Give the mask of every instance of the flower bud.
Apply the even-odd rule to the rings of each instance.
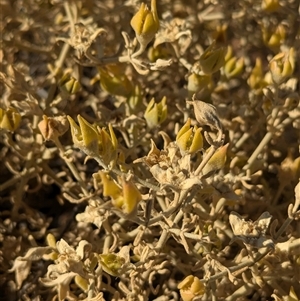
[[[38,126],[42,135],[43,135],[44,139],[48,141],[49,140],[55,141],[58,137],[62,135],[68,130],[69,126],[69,125],[65,116],[51,117],[49,117],[45,115],[43,115],[43,120],[39,122]]]
[[[160,44],[155,47],[149,47],[147,54],[148,59],[153,63],[159,59],[169,59],[172,54],[171,50],[167,48],[164,44]]]
[[[125,258],[124,258],[115,254],[112,253],[108,254],[103,254],[99,255],[101,265],[104,271],[109,274],[116,277],[116,276],[120,276],[123,267],[125,263]]]
[[[227,48],[226,54],[225,57],[225,62],[228,62],[233,56],[233,50],[232,46],[229,45]]]
[[[277,84],[280,84],[293,74],[295,66],[294,49],[295,48],[290,48],[289,52],[287,53],[282,52],[278,54],[270,61],[269,66],[273,82]]]
[[[59,89],[64,93],[69,94],[74,94],[78,92],[80,90],[81,86],[79,82],[73,77],[70,74],[66,73],[58,80]]]
[[[224,65],[225,61],[225,57],[227,49],[224,47],[216,48],[215,44],[215,40],[202,54],[199,59],[199,63],[204,74],[211,74],[216,72]]]
[[[89,287],[89,284],[87,280],[82,277],[78,274],[77,274],[74,279],[74,280],[76,284],[82,291],[87,292]]]
[[[152,98],[147,107],[144,116],[149,127],[151,128],[155,127],[159,125],[165,120],[167,116],[167,112],[166,97],[163,97],[161,101],[162,102],[156,103],[155,102],[154,98]]]
[[[262,6],[261,4],[262,10],[269,12],[270,13],[272,13],[278,11],[279,7],[280,9],[279,0],[262,0]]]
[[[237,76],[242,72],[244,65],[244,60],[242,57],[238,59],[235,57],[231,57],[225,64],[224,69],[224,73],[227,78],[230,79]]]
[[[99,68],[100,76],[100,84],[102,89],[107,92],[113,95],[124,96],[129,96],[133,89],[133,85],[132,84],[128,78],[124,73],[122,69],[121,71],[118,67],[119,66],[114,66],[110,65],[112,66],[107,66],[106,69],[102,68]]]
[[[195,277],[191,275],[188,275],[183,281],[178,284],[178,289],[180,290],[180,294],[183,300],[184,301],[192,301],[195,297],[203,295],[205,292],[205,287],[198,277]]]
[[[193,128],[190,127],[191,123],[191,119],[189,117],[188,119],[184,126],[181,128],[176,137],[176,142],[179,147],[181,151],[185,152],[190,153],[190,154],[195,153],[201,149],[202,149],[203,145],[203,138],[201,132],[201,128],[197,128],[197,126],[191,127]]]
[[[223,25],[218,25],[217,24],[216,29],[213,33],[213,38],[216,42],[218,44],[222,44],[226,43],[227,39],[227,32],[228,24],[221,24]]]
[[[151,40],[152,40],[159,29],[159,21],[157,13],[156,0],[151,0],[151,12],[145,3],[142,3],[139,10],[132,18],[130,23],[135,32],[137,40],[138,40],[142,48],[146,48],[146,47]]]
[[[122,197],[120,198],[114,199],[113,202],[114,206],[121,209],[123,213],[128,214],[130,214],[134,212],[136,208],[138,203],[141,201],[142,197],[139,191],[133,182],[122,179]]]
[[[117,160],[119,168],[121,172],[126,173],[130,170],[130,166],[128,166],[125,162],[125,155],[123,151],[119,149],[118,156]]]
[[[213,88],[213,83],[210,75],[200,75],[193,73],[191,73],[188,78],[187,88],[188,92],[188,97],[191,98],[193,94],[196,94],[201,91],[201,99],[205,99],[210,96]]]
[[[209,176],[216,171],[219,170],[224,167],[226,160],[226,155],[227,149],[229,144],[227,144],[217,149],[217,150],[204,167],[202,171],[202,175],[206,177]],[[208,148],[207,153],[209,150]]]
[[[99,149],[98,146],[98,134],[96,128],[87,121],[82,117],[78,114],[77,118],[79,122],[79,126],[77,125],[73,119],[69,116],[67,116],[68,120],[70,124],[73,143],[74,143],[76,147],[77,147],[89,155],[92,154],[97,154]]]
[[[257,59],[256,57],[256,62],[254,67],[251,72],[247,82],[251,89],[256,90],[262,90],[267,84],[267,83],[264,78],[264,75],[262,65],[262,60],[258,57]]]
[[[0,108],[0,129],[4,129],[10,131],[10,132],[14,132],[19,126],[21,120],[21,116],[18,111],[14,108],[9,108],[6,110]]]
[[[49,253],[43,255],[43,259],[46,260],[53,260],[53,261],[57,259],[58,257],[58,253],[56,251],[56,243],[57,243],[56,239],[52,233],[48,233],[46,237],[46,241],[47,245],[53,248],[54,250],[53,252]]]
[[[47,245],[55,249],[56,247],[56,240],[53,234],[52,233],[48,233],[46,237]]]
[[[275,52],[277,52],[284,41],[286,36],[286,31],[283,25],[281,24],[279,24],[274,31],[272,31],[268,28],[264,27],[262,27],[262,35],[265,45]]]
[[[96,179],[100,175],[102,181],[103,187],[103,196],[107,197],[108,196],[112,198],[112,204],[117,208],[121,209],[123,213],[128,214],[133,213],[136,208],[142,197],[140,193],[135,184],[131,181],[127,181],[124,179],[121,180],[122,185],[118,185],[106,172],[100,171],[96,174],[92,176]]]
[[[99,136],[98,139],[99,154],[102,158],[103,161],[107,164],[114,165],[117,158],[117,152],[118,142],[111,124],[108,125],[109,129],[109,134],[103,127],[102,129],[98,127],[97,128]]]
[[[99,174],[102,181],[103,187],[103,195],[104,197],[108,197],[108,196],[114,199],[116,199],[120,197],[122,193],[122,190],[120,186],[116,184],[116,183],[108,174],[108,173],[101,171],[93,175],[94,179],[95,179]]]
[[[136,84],[133,89],[131,93],[127,99],[127,102],[129,106],[130,110],[135,111],[137,110],[139,106],[142,102],[142,90],[140,85],[138,84]]]

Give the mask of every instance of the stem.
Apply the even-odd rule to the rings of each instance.
[[[61,158],[64,160],[68,167],[71,172],[75,178],[77,180],[84,195],[87,196],[89,195],[88,190],[77,169],[75,165],[66,158],[65,157],[64,153],[65,153],[64,147],[63,147],[58,138],[54,141],[59,151]]]
[[[266,256],[271,250],[272,249],[267,248],[264,252],[260,253],[259,254],[255,259],[248,260],[239,264],[236,266],[227,269],[235,276],[236,276],[243,272],[244,272],[244,268],[249,268]],[[221,278],[226,275],[228,274],[227,270],[225,270],[209,278],[208,283],[216,281],[216,280]]]
[[[109,172],[115,173],[117,175],[123,177],[121,176],[126,176],[127,174],[120,171],[115,168],[109,169],[109,168],[98,155],[94,154],[96,155],[92,156],[103,169]],[[161,192],[161,188],[146,181],[138,177],[139,176],[132,175],[134,180],[142,185],[143,185],[148,188],[158,192]]]
[[[271,139],[274,133],[268,132],[262,140],[258,146],[252,154],[248,160],[247,164],[243,167],[243,170],[247,170],[250,169],[256,160],[258,155],[262,152],[263,148],[268,144]]]
[[[236,143],[235,142],[234,149],[235,151],[239,149],[243,144],[251,135],[249,133],[245,132]]]
[[[278,230],[273,238],[273,239],[275,243],[285,231],[290,224],[290,223],[294,220],[288,217],[282,225],[279,230]]]
[[[9,187],[13,185],[17,182],[23,177],[27,177],[29,179],[34,176],[37,172],[36,167],[32,167],[28,169],[24,169],[21,173],[16,175],[2,184],[0,186],[0,191],[3,191]]]
[[[198,176],[204,167],[210,159],[213,156],[217,149],[218,148],[212,145],[211,148],[206,156],[205,156],[200,164],[196,170],[194,174],[197,176]]]
[[[273,132],[267,132],[262,140],[258,146],[252,154],[248,160],[247,163],[243,168],[243,170],[247,170],[251,168],[255,162],[257,158],[257,157],[262,151],[265,146],[269,143],[273,136]],[[278,91],[279,93],[278,85],[275,85],[275,91],[274,95],[275,99],[274,100],[275,105],[277,105],[273,110],[271,114],[271,119],[270,117],[269,123],[272,127],[276,127],[280,122],[281,121],[276,121],[279,111],[278,100]]]
[[[14,197],[13,198],[14,202],[14,206],[12,212],[12,216],[15,218],[18,214],[18,210],[21,206],[23,193],[26,191],[25,186],[28,181],[31,178],[28,176],[23,176],[23,173],[21,176],[21,179]],[[33,152],[29,152],[26,159],[26,163],[25,166],[23,170],[25,171],[29,169],[33,164],[34,166]]]

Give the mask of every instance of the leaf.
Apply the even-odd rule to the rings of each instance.
[[[30,261],[22,261],[20,258],[22,257],[17,257],[14,262],[14,263],[13,267],[7,272],[15,272],[15,278],[18,290],[19,289],[20,289],[24,280],[26,279],[30,272],[32,262]]]

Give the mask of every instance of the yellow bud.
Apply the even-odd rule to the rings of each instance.
[[[118,162],[119,168],[123,173],[127,173],[129,170],[129,168],[125,162],[125,156],[124,152],[120,150],[118,153]]]
[[[280,9],[279,0],[262,0],[262,10],[266,11],[271,13],[274,12],[278,11],[279,7]]]
[[[118,146],[118,142],[113,129],[112,125],[109,122],[108,128],[109,126],[110,139],[114,150],[116,150]]]
[[[249,77],[247,82],[250,87],[255,90],[262,90],[267,84],[264,79],[264,75],[262,66],[262,62],[260,58],[256,58],[256,62],[255,66],[252,70]]]
[[[38,127],[45,140],[50,140],[55,141],[58,137],[62,135],[68,130],[69,126],[67,122],[66,116],[50,117],[43,115],[43,120],[39,122]]]
[[[131,82],[128,78],[124,73],[124,70],[120,69],[119,67],[114,65],[110,65],[105,68],[107,69],[99,68],[100,76],[100,84],[102,89],[109,93],[113,95],[123,96],[127,96],[132,92],[133,88],[133,86]]]
[[[183,300],[184,301],[192,301],[196,296],[200,296],[204,294],[205,292],[205,287],[198,277],[195,277],[191,275],[188,275],[183,281],[178,284],[178,289],[180,290],[180,294]]]
[[[19,126],[21,120],[21,116],[18,111],[14,108],[9,108],[6,110],[0,108],[0,129],[4,129],[10,131],[10,132],[14,132]]]
[[[98,150],[99,149],[94,146],[98,140],[98,134],[95,127],[89,123],[89,122],[79,115],[77,117],[82,134],[83,142],[84,142],[84,146],[93,150],[94,148]]]
[[[222,44],[226,43],[227,39],[227,31],[228,25],[226,24],[221,24],[223,25],[218,25],[217,24],[216,29],[213,33],[213,38],[216,42],[218,44]]]
[[[59,87],[62,92],[69,94],[74,94],[78,92],[80,90],[81,86],[79,82],[73,77],[70,74],[66,73],[60,78],[60,79],[58,82]]]
[[[79,275],[77,274],[74,279],[74,280],[76,284],[81,290],[85,292],[88,291],[88,287],[89,287],[88,281]]]
[[[112,202],[115,207],[121,209],[122,212],[127,215],[134,213],[137,206],[137,205],[142,198],[142,197],[139,191],[135,185],[135,184],[130,181],[126,181],[122,178],[122,193],[116,197],[112,199]]]
[[[200,57],[199,62],[200,65],[202,70],[205,74],[211,74],[216,72],[224,65],[225,61],[225,57],[227,49],[224,47],[216,48],[215,45],[215,40],[204,52]]]
[[[190,128],[191,121],[190,117],[182,128],[181,128],[176,137],[176,142],[180,149],[184,152],[191,153],[189,154],[195,153],[201,149],[202,149],[203,145],[203,138],[201,132],[201,128],[197,128],[197,126]]]
[[[98,141],[99,153],[105,163],[108,164],[114,165],[117,157],[117,152],[118,142],[112,127],[110,123],[109,126],[109,134],[103,127],[102,129],[98,127],[97,128],[99,135]]]
[[[147,54],[148,58],[151,62],[155,62],[158,59],[169,59],[172,54],[171,50],[166,47],[165,46],[164,44],[160,44],[155,47],[149,47],[148,53]]]
[[[104,271],[109,274],[113,276],[120,276],[122,269],[123,266],[125,262],[125,260],[124,258],[111,253],[109,254],[103,254],[99,255],[101,265]]]
[[[242,58],[237,59],[236,57],[232,57],[232,58],[228,60],[225,64],[224,69],[224,73],[227,78],[230,79],[234,77],[239,75],[242,71],[244,66],[244,59]]]
[[[137,109],[142,102],[142,90],[140,85],[138,84],[136,84],[133,89],[131,93],[127,99],[127,103],[129,104],[129,108],[134,111]]]
[[[47,245],[51,247],[56,250],[57,249],[56,244],[56,240],[53,234],[51,233],[49,233],[46,237],[46,241]],[[46,260],[53,260],[53,261],[57,260],[58,256],[58,255],[57,251],[52,251],[54,252],[48,253],[43,255],[43,259]]]
[[[147,107],[144,116],[146,120],[149,127],[151,128],[155,127],[159,125],[165,120],[167,116],[167,112],[166,97],[162,97],[164,98],[159,103],[155,103],[155,102],[154,98],[152,98]]]
[[[204,176],[208,176],[212,174],[214,172],[224,167],[226,160],[226,155],[227,149],[229,144],[227,144],[217,149],[217,150],[204,167],[202,171],[202,175]],[[209,150],[208,148],[207,153]]]
[[[151,10],[149,10],[149,9],[145,3],[142,3],[139,10],[132,18],[130,23],[136,34],[136,37],[142,47],[145,48],[147,45],[153,38],[159,29],[159,22],[157,13],[156,0],[151,0]]]
[[[296,295],[293,285],[292,287],[291,285],[289,294],[287,300],[288,301],[299,301],[299,297]]]
[[[53,234],[52,233],[48,233],[46,237],[47,245],[53,248],[56,248],[56,240]]]
[[[106,173],[102,171],[97,172],[100,176],[102,181],[103,187],[103,196],[108,197],[108,196],[114,199],[115,199],[119,198],[122,194],[122,190],[120,186],[118,186],[114,180]],[[97,174],[94,176],[93,174],[94,178],[95,178]]]
[[[229,45],[227,48],[227,51],[225,57],[225,62],[228,62],[233,56],[233,50],[232,46]]]
[[[268,28],[264,27],[262,27],[262,32],[263,40],[266,46],[267,46],[272,50],[275,52],[277,52],[284,41],[286,36],[286,31],[283,25],[281,24],[279,24],[274,31],[272,31]]]
[[[211,94],[213,87],[213,83],[211,77],[211,75],[200,75],[193,73],[189,75],[187,84],[188,96],[191,99],[192,95],[197,94],[200,90],[201,92],[201,99],[205,99],[207,96]]]
[[[137,205],[141,201],[142,197],[140,193],[135,184],[131,181],[127,181],[124,179],[121,180],[121,185],[117,184],[108,174],[108,173],[103,171],[99,171],[99,172],[92,175],[97,182],[100,175],[103,187],[103,196],[107,197],[111,197],[112,203],[116,208],[121,209],[123,213],[128,214],[133,213]]]
[[[77,125],[73,119],[69,116],[67,116],[68,120],[70,124],[73,143],[74,143],[76,147],[77,147],[89,155],[90,154],[97,154],[99,150],[98,147],[98,135],[97,131],[93,125],[92,125],[87,121],[79,115],[78,114],[77,118],[79,122],[79,126]]]
[[[122,210],[125,214],[129,214],[133,212],[136,208],[138,203],[142,200],[142,198],[141,194],[133,182],[124,180],[122,181],[123,195],[123,203],[121,208]]]
[[[277,84],[280,84],[293,74],[295,66],[294,49],[295,48],[290,48],[289,52],[287,53],[282,52],[278,54],[270,61],[269,66],[273,82]]]

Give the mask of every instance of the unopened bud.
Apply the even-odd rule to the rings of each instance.
[[[159,22],[157,13],[156,0],[152,0],[151,3],[151,10],[149,10],[149,9],[145,3],[142,3],[139,10],[132,18],[130,23],[136,34],[136,37],[141,45],[144,49],[153,38],[159,29]]]
[[[258,59],[257,57],[255,65],[251,72],[247,82],[250,87],[255,90],[262,90],[267,84],[264,78],[264,75],[262,65],[262,61],[259,57]]]
[[[224,69],[224,73],[227,78],[230,79],[237,76],[242,72],[244,65],[244,59],[242,58],[237,59],[236,57],[231,57],[225,64]]]
[[[75,123],[75,121],[69,116],[67,116],[70,125],[73,143],[76,144],[74,145],[83,151],[88,154],[93,154],[98,153],[98,134],[96,128],[92,125],[89,122],[79,115],[78,114],[77,120],[78,118],[79,126]]]
[[[214,41],[204,52],[200,57],[199,62],[200,65],[202,70],[205,74],[211,74],[216,72],[223,66],[224,66],[225,61],[225,57],[227,49],[224,47],[216,48],[215,43]]]
[[[227,144],[217,149],[217,150],[204,167],[202,171],[202,175],[205,177],[206,177],[212,174],[212,173],[221,169],[224,167],[226,161],[226,157],[227,149],[229,144]],[[206,150],[209,151],[209,150],[210,149]]]
[[[74,279],[74,280],[76,284],[82,291],[87,292],[89,287],[88,281],[79,275],[77,274]]]
[[[80,90],[81,86],[79,82],[73,77],[70,74],[66,73],[59,79],[58,83],[60,90],[64,93],[69,94],[73,94],[77,93]]]
[[[201,99],[205,99],[211,94],[213,87],[213,82],[211,76],[212,75],[199,75],[195,73],[191,73],[188,78],[187,87],[188,93],[188,97],[192,97],[193,94],[197,94],[199,91],[201,94]]]
[[[134,183],[131,181],[126,181],[124,178],[122,181],[123,197],[122,202],[118,202],[118,207],[126,214],[130,214],[135,211],[136,208],[138,203],[140,202],[142,198],[141,194]]]
[[[125,263],[125,258],[122,257],[112,253],[108,253],[110,254],[103,254],[99,255],[101,265],[104,271],[110,275],[115,276],[120,276],[122,271],[122,268]]]
[[[183,281],[178,284],[178,289],[180,290],[180,294],[183,300],[184,301],[192,301],[195,297],[203,295],[205,292],[205,287],[203,283],[201,282],[199,278],[191,275],[188,275]]]
[[[108,174],[108,173],[101,171],[97,172],[99,173],[93,175],[94,179],[96,179],[99,174],[102,181],[103,187],[103,195],[104,197],[108,197],[108,196],[114,199],[116,199],[120,197],[122,193],[122,189],[121,188]]]
[[[141,103],[142,103],[142,90],[140,85],[138,84],[136,84],[133,89],[131,93],[127,99],[127,103],[129,104],[129,108],[134,111],[136,111]]]
[[[167,112],[166,97],[162,97],[164,98],[159,103],[155,103],[155,102],[154,98],[152,98],[147,107],[144,116],[146,120],[149,127],[151,128],[155,127],[159,125],[165,120],[167,116]]]
[[[128,78],[124,73],[124,71],[119,68],[117,67],[119,66],[114,66],[110,65],[112,66],[107,66],[106,69],[102,68],[99,68],[100,76],[100,84],[102,89],[107,92],[113,95],[124,96],[129,96],[133,89],[133,85],[132,84]]]
[[[282,24],[279,24],[276,28],[276,29],[272,31],[268,28],[264,27],[262,28],[262,32],[263,40],[266,46],[267,46],[272,50],[275,52],[277,52],[284,41],[286,36],[286,30]]]
[[[191,123],[191,119],[189,118],[183,127],[181,128],[176,137],[176,142],[179,147],[181,151],[186,152],[191,154],[196,152],[202,149],[203,145],[203,138],[201,133],[201,129],[196,126],[192,127],[193,128],[190,127]]]
[[[262,0],[262,10],[264,10],[271,13],[274,12],[278,11],[279,7],[280,9],[279,0]]]
[[[0,129],[4,129],[10,131],[10,132],[14,132],[19,126],[21,120],[21,116],[19,112],[14,108],[9,108],[6,110],[0,108]]]
[[[280,84],[293,74],[295,66],[294,49],[295,48],[290,48],[289,52],[287,53],[282,52],[278,54],[270,61],[269,66],[272,78],[272,79],[276,84]]]

